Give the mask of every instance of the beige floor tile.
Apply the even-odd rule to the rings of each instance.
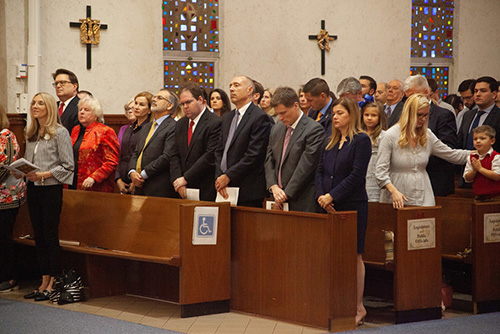
[[[102,308],[96,313],[95,314],[97,315],[114,318],[116,318],[123,312],[120,310],[110,309]]]
[[[127,312],[125,311],[118,315],[117,319],[123,320],[135,323],[140,323],[140,322],[144,316],[145,315]]]
[[[245,330],[244,334],[273,334],[274,332],[274,330],[260,329],[248,329],[246,330]]]
[[[315,328],[304,327],[302,334],[327,334],[328,332],[327,330],[323,330]]]
[[[167,321],[168,319],[169,318],[165,319],[148,316],[144,316],[140,321],[139,323],[145,325],[153,327],[162,328]]]
[[[231,327],[229,326],[225,327],[221,325],[221,327],[220,325],[215,333],[218,334],[244,334],[246,329],[245,327]]]
[[[98,306],[82,304],[75,309],[76,310],[79,312],[94,314],[98,314],[101,310],[105,311],[108,309],[103,309],[102,307]]]
[[[187,333],[190,334],[215,334],[218,328],[218,326],[217,325],[209,326],[201,325],[197,325],[193,324],[188,330]]]

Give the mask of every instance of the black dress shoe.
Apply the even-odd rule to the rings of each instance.
[[[34,299],[38,302],[39,301],[45,301],[50,299],[50,292],[46,290],[45,289],[42,293],[38,292]]]
[[[24,299],[34,299],[37,295],[38,293],[39,295],[39,291],[38,290],[34,290],[34,291],[28,294],[24,295]]]

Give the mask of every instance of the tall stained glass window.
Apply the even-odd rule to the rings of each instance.
[[[412,0],[411,49],[411,74],[421,74],[433,78],[437,80],[441,89],[442,98],[446,95],[448,90],[448,72],[452,64],[453,52],[453,33],[454,11],[454,0]]]
[[[163,21],[164,86],[177,92],[183,84],[191,81],[196,82],[208,91],[214,88],[215,70],[219,49],[219,0],[164,0],[162,5]]]

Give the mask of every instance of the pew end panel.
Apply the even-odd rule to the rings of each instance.
[[[332,215],[304,213],[291,211],[287,212],[240,207],[232,207],[231,211],[232,221],[231,231],[232,237],[232,287],[231,308],[243,312],[257,314],[296,323],[307,324],[336,331],[355,329],[356,299],[356,212],[340,212]]]

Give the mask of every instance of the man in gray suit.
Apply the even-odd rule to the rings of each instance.
[[[402,81],[395,79],[390,81],[388,85],[386,104],[384,106],[384,110],[386,114],[388,129],[398,122],[402,112],[404,104],[404,85]]]
[[[179,197],[170,181],[170,165],[172,145],[175,141],[175,128],[176,122],[170,115],[178,107],[178,98],[170,91],[163,89],[152,99],[151,110],[155,116],[151,123],[142,129],[134,152],[129,163],[129,176],[136,188],[135,194],[139,195],[176,198]]]
[[[283,209],[283,203],[288,202],[290,210],[310,212],[317,212],[318,207],[314,198],[315,194],[314,177],[319,160],[325,133],[324,128],[302,112],[299,106],[299,98],[294,89],[287,87],[278,87],[273,95],[271,103],[280,119],[272,129],[270,134],[265,165],[266,185],[274,197],[276,209]]]

